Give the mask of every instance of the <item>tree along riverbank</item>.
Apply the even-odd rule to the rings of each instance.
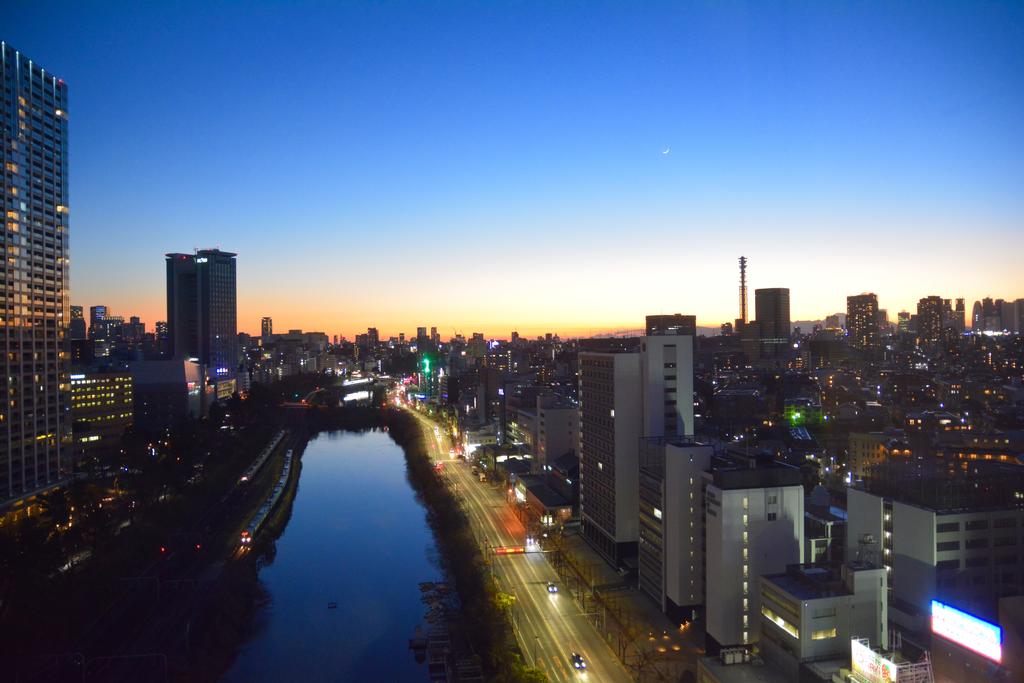
[[[309,411],[306,415],[306,427],[311,434],[323,431],[343,430],[356,431],[379,428],[387,429],[391,438],[403,449],[409,483],[427,512],[427,518],[442,558],[444,572],[456,589],[462,609],[457,622],[451,625],[454,640],[463,642],[478,657],[488,679],[500,683],[534,683],[547,680],[543,673],[525,665],[512,631],[508,612],[498,599],[498,591],[486,571],[485,562],[466,515],[431,460],[423,431],[417,420],[407,412],[392,407],[378,408],[343,407]]]

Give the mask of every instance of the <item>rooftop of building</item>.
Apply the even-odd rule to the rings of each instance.
[[[800,469],[791,465],[768,459],[758,456],[754,456],[746,464],[733,461],[729,461],[714,469],[713,482],[716,487],[723,490],[771,488],[789,486],[801,486],[804,479]]]
[[[780,669],[765,663],[743,663],[727,664],[719,657],[704,657],[699,660],[700,664],[711,676],[711,680],[721,683],[791,683],[791,679]]]
[[[569,474],[569,473],[578,472],[579,466],[579,460],[574,450],[570,450],[554,459],[552,466],[561,472]]]
[[[927,463],[933,470],[925,471],[914,462],[906,463],[889,459],[883,468],[876,468],[874,477],[865,479],[848,488],[939,514],[957,514],[1021,509],[1021,502],[1017,495],[1024,476],[1024,466],[1009,462],[985,461],[969,461],[978,468],[968,476],[949,476],[935,467],[935,463]]]
[[[761,579],[772,583],[782,590],[800,600],[814,600],[852,594],[844,579],[844,566],[840,564],[799,564],[787,566],[786,572],[764,575]],[[870,564],[854,562],[846,565],[846,571],[858,571],[879,568]]]
[[[617,338],[602,338],[580,339],[578,343],[578,348],[580,353],[636,353],[639,349],[640,341],[640,337],[621,337]]]
[[[519,476],[519,479],[532,496],[533,496],[547,508],[569,507],[572,503],[563,496],[546,484],[544,475],[523,474]]]

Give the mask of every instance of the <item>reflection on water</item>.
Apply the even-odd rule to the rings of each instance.
[[[244,646],[224,681],[425,681],[425,669],[414,662],[407,646],[415,625],[424,619],[418,583],[439,578],[434,542],[421,507],[406,480],[403,453],[384,432],[322,434],[309,443],[302,457],[301,479],[288,525],[278,540],[275,560],[259,574],[272,600],[261,616],[255,636]]]

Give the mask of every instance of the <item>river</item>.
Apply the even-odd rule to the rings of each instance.
[[[435,542],[426,521],[424,508],[418,503],[407,480],[403,452],[385,433],[374,431],[360,434],[343,432],[323,433],[311,440],[303,453],[301,474],[290,520],[276,543],[276,558],[261,570],[260,578],[271,598],[258,619],[255,635],[243,647],[223,681],[234,683],[262,681],[426,681],[425,666],[416,664],[407,644],[416,625],[423,622],[424,611],[418,583],[440,579]]]

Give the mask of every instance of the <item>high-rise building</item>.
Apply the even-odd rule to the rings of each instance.
[[[427,329],[424,325],[417,328],[416,338],[418,347],[424,347],[430,339],[427,335]]]
[[[640,341],[642,401],[643,401],[641,437],[692,437],[694,433],[693,400],[693,337],[689,335],[660,335],[643,337]]]
[[[104,323],[109,312],[107,306],[103,305],[90,306],[90,313],[88,339],[107,339],[107,330]]]
[[[635,555],[638,536],[638,445],[641,434],[642,410],[642,396],[639,352],[580,352],[579,358],[580,441],[579,445],[582,533],[589,544],[615,566],[622,558]]]
[[[878,312],[877,320],[879,332],[880,335],[885,335],[891,333],[891,326],[887,309],[882,309],[880,308]]]
[[[942,298],[938,296],[929,296],[919,300],[917,306],[917,320],[916,333],[918,344],[934,344],[940,342],[944,335],[944,322],[946,306]]]
[[[82,306],[70,306],[69,338],[73,341],[78,340],[83,340],[87,338],[87,329],[86,322],[84,318],[84,311]]]
[[[169,349],[169,331],[167,321],[157,321],[154,325],[154,332],[157,349],[159,356],[167,358]]]
[[[367,331],[367,341],[368,345],[372,348],[378,347],[380,343],[380,339],[378,329],[374,327],[370,327]]]
[[[979,302],[975,302],[973,309],[972,320],[973,322],[972,327],[974,332],[995,331],[1002,329],[1001,312],[1001,306],[990,297],[985,297]]]
[[[909,333],[911,330],[911,314],[907,311],[900,311],[898,314],[898,323],[897,328],[900,333]]]
[[[638,512],[639,498],[639,439],[644,436],[646,441],[692,437],[694,430],[693,401],[693,336],[680,334],[665,334],[632,340],[618,350],[580,352],[580,458],[581,508],[584,536],[593,547],[615,565],[636,554],[640,534]]]
[[[646,316],[646,334],[650,336],[663,335],[667,334],[696,336],[696,316],[677,314],[651,315]]]
[[[273,335],[273,324],[272,317],[261,317],[261,335],[265,340]]]
[[[1024,333],[1024,298],[1019,298],[1014,301],[1016,326],[1013,331],[1020,333]]]
[[[784,572],[788,564],[803,563],[804,492],[800,470],[787,465],[765,464],[755,467],[717,468],[705,489],[706,519],[706,631],[710,651],[722,647],[749,644],[758,641],[760,629],[760,585],[758,579],[761,575]]]
[[[963,334],[965,327],[965,300],[962,298],[957,298],[954,314],[953,327],[956,333],[959,335]]]
[[[141,342],[145,332],[145,323],[141,321],[138,316],[130,316],[129,322],[123,324],[121,338],[126,342],[130,344],[137,344]]]
[[[791,331],[790,308],[790,290],[786,288],[764,288],[755,290],[755,308],[756,320],[759,329],[760,349],[761,357],[769,359],[782,359],[789,355],[789,343]]]
[[[549,395],[537,397],[538,436],[536,446],[536,457],[540,466],[553,465],[556,459],[570,451],[575,452],[579,438],[579,408],[563,398]]]
[[[1000,316],[1003,330],[1010,332],[1021,332],[1021,323],[1020,312],[1022,300],[1019,299],[1015,301],[1001,301]]]
[[[867,351],[877,350],[880,346],[880,340],[878,320],[878,304],[877,295],[873,293],[866,293],[847,297],[847,311],[846,324],[849,344],[852,347]]]
[[[684,440],[666,438],[644,439],[640,449],[638,575],[640,589],[656,601],[669,617],[678,622],[693,619],[692,612],[703,605],[705,588],[704,563],[704,513],[703,490],[706,472],[710,469],[713,447]]]
[[[205,366],[210,376],[228,378],[236,371],[238,364],[236,292],[236,254],[212,249],[189,254],[171,253],[166,255],[169,356],[178,359],[196,358],[201,365]]]
[[[67,123],[68,91],[65,83],[5,43],[0,41],[0,98],[4,102],[0,110],[0,202],[6,217],[6,263],[0,293],[9,306],[0,321],[0,342],[4,347],[1,385],[5,399],[0,415],[0,501],[16,500],[61,481],[71,465],[68,411],[68,355],[63,341],[70,318],[68,257],[69,253]]]

